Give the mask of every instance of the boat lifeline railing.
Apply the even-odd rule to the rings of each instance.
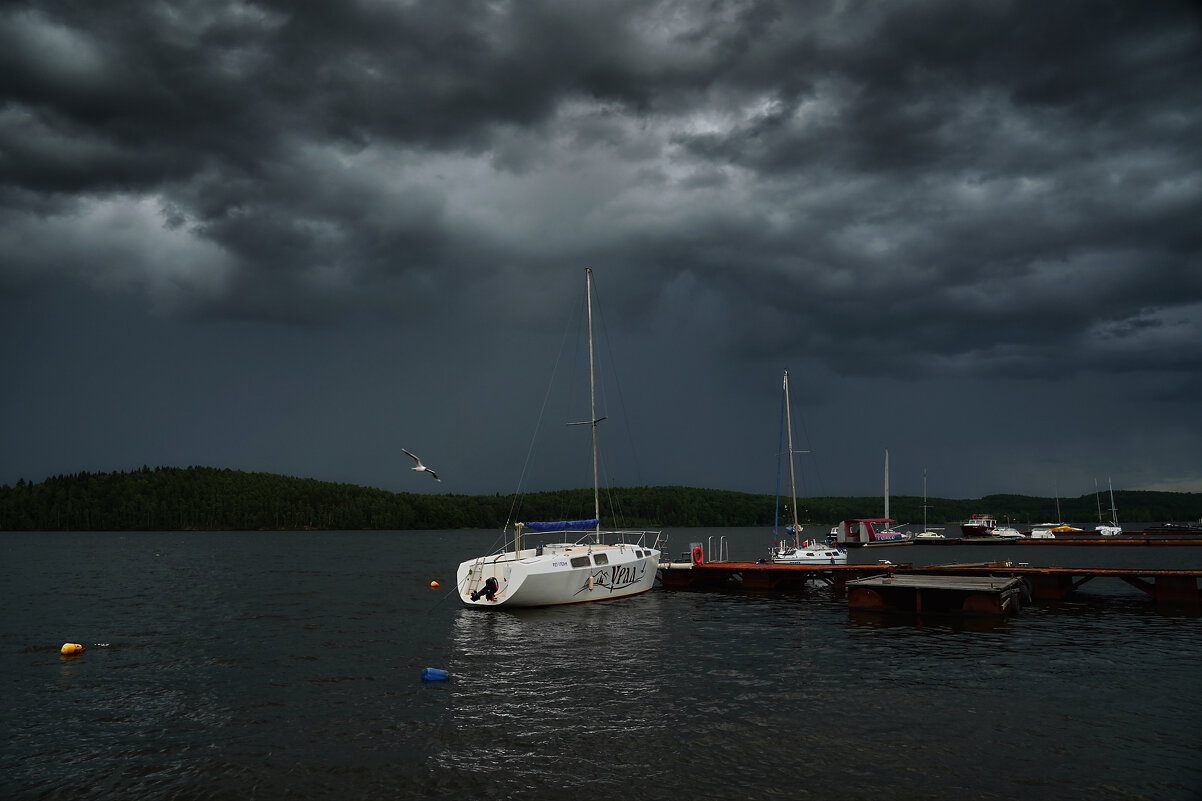
[[[661,531],[662,532],[656,532],[657,534],[655,542],[652,548],[658,551],[666,558],[668,552],[669,536]]]
[[[668,536],[659,530],[614,529],[598,531],[592,530],[577,539],[572,539],[570,535],[578,535],[581,531],[568,527],[554,529],[545,529],[538,532],[534,548],[536,555],[542,555],[544,548],[548,546],[566,546],[588,548],[594,545],[623,545],[639,548],[654,548],[662,553],[666,552]],[[512,543],[514,557],[520,559],[523,548],[523,537],[522,530],[528,526],[519,522],[514,528]],[[501,550],[489,557],[482,557],[494,562],[506,558],[506,547],[502,546]],[[654,545],[647,545],[647,539],[654,534]]]
[[[659,531],[647,530],[614,530],[602,531],[599,538],[596,532],[591,532],[586,536],[573,540],[562,535],[569,534],[578,534],[578,531],[565,530],[561,531],[543,531],[534,541],[533,552],[541,557],[546,547],[580,548],[586,551],[597,545],[622,546],[662,550],[658,545],[662,542],[666,543],[667,537]],[[523,558],[524,549],[529,549],[525,539],[519,529],[515,531],[515,538],[506,543],[508,547],[512,542],[512,551],[504,546],[498,551],[489,556],[483,556],[479,559],[494,562]],[[655,546],[650,546],[645,543],[650,535],[655,535]]]

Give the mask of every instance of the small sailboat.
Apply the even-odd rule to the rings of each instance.
[[[945,538],[941,531],[930,529],[927,522],[927,511],[928,507],[927,500],[927,472],[924,467],[923,474],[923,530],[913,536],[917,540],[927,539],[925,540],[943,539]]]
[[[512,532],[512,549],[466,560],[457,569],[457,590],[461,601],[468,607],[537,607],[605,600],[639,594],[653,587],[661,554],[660,531],[604,530],[600,524],[597,424],[604,418],[597,418],[593,344],[593,279],[591,269],[586,269],[586,298],[588,317],[590,420],[583,423],[592,427],[592,443],[594,518],[581,520],[516,523]],[[547,536],[551,542],[523,548],[523,530]]]
[[[1056,539],[1058,535],[1070,535],[1082,533],[1082,529],[1075,527],[1063,522],[1063,517],[1061,516],[1058,492],[1057,491],[1056,500],[1057,519],[1062,522],[1056,523],[1044,523],[1033,526],[1030,533],[1030,539]]]
[[[1096,480],[1095,481],[1095,496],[1098,504],[1099,524],[1095,529],[1102,537],[1120,536],[1123,532],[1123,528],[1119,524],[1117,518],[1117,510],[1115,506],[1113,495],[1113,490],[1111,481],[1108,477],[1111,519],[1109,523],[1103,522]]]
[[[787,446],[783,453],[787,456],[790,490],[792,524],[786,527],[787,537],[781,539],[779,529],[779,455],[778,460],[778,484],[777,499],[778,511],[774,519],[774,543],[770,551],[771,562],[778,564],[846,564],[847,552],[836,546],[821,542],[802,538],[803,528],[798,522],[797,511],[793,448],[789,394],[788,373],[786,369],[782,385],[782,402],[783,432],[786,436]]]
[[[889,451],[885,448],[884,455],[884,516],[883,521],[886,525],[880,530],[875,532],[875,541],[884,542],[894,542],[912,539],[910,533],[897,527],[896,522],[890,515],[889,464]]]
[[[896,527],[896,521],[889,516],[889,454],[887,448],[884,452],[884,502],[885,516],[880,518],[859,518],[842,520],[832,531],[832,538],[838,543],[849,547],[864,546],[908,545],[914,542],[910,533]]]

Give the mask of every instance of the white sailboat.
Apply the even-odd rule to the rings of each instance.
[[[1095,478],[1095,494],[1098,504],[1099,524],[1095,529],[1102,537],[1118,536],[1123,533],[1123,529],[1119,524],[1117,518],[1117,510],[1114,503],[1112,483],[1108,477],[1110,502],[1111,520],[1108,524],[1103,522],[1101,513],[1100,500],[1098,493],[1097,484]]]
[[[875,539],[882,542],[907,540],[911,539],[910,533],[898,528],[895,521],[890,517],[889,463],[889,451],[885,448],[884,455],[884,518],[885,528],[875,532]]]
[[[592,428],[594,515],[592,519],[547,523],[541,522],[515,523],[512,536],[512,549],[463,561],[457,569],[457,589],[461,601],[468,607],[536,607],[605,600],[643,593],[653,587],[661,553],[658,531],[602,531],[600,516],[597,437],[597,424],[602,420],[596,414],[592,311],[593,279],[591,269],[586,269],[589,357],[590,420],[585,423]],[[551,542],[523,548],[523,530],[545,534]]]
[[[793,457],[794,453],[792,435],[789,396],[788,373],[786,369],[783,380],[783,396],[782,400],[787,441],[787,454],[790,489],[792,524],[786,528],[786,534],[791,535],[792,541],[780,537],[778,529],[779,513],[774,520],[774,544],[770,551],[770,559],[775,564],[845,564],[847,560],[847,552],[836,546],[814,540],[802,539],[803,528],[798,521]],[[779,505],[779,491],[776,498]]]
[[[928,527],[927,518],[927,511],[928,507],[927,500],[927,472],[924,467],[923,474],[923,530],[914,535],[914,539],[945,539],[940,530],[933,530]]]

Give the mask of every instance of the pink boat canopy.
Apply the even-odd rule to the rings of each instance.
[[[841,521],[836,527],[837,531],[837,541],[842,544],[857,545],[863,545],[876,542],[889,542],[905,540],[906,536],[904,532],[892,529],[890,524],[897,522],[890,518],[860,518]]]

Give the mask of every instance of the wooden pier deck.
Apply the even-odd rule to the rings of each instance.
[[[910,541],[916,544],[942,546],[1006,545],[1061,546],[1067,545],[1080,546],[1134,546],[1159,547],[1202,546],[1202,537],[1192,538],[1177,538],[1136,533],[1130,533],[1114,537],[1061,534],[1053,538],[1047,538],[959,537]]]
[[[1202,603],[1202,594],[1199,590],[1199,581],[1202,577],[1202,569],[1188,569],[1108,568],[1014,565],[1010,562],[997,565],[977,565],[910,567],[905,571],[916,575],[927,574],[990,575],[1022,578],[1030,591],[1032,598],[1038,600],[1063,600],[1089,581],[1099,578],[1116,578],[1144,592],[1158,602],[1196,604]]]
[[[658,576],[663,587],[672,590],[723,590],[798,591],[814,585],[831,587],[845,593],[848,582],[876,576],[989,576],[1021,579],[1032,599],[1048,601],[1064,600],[1089,581],[1101,578],[1116,578],[1142,591],[1157,602],[1172,605],[1202,605],[1202,593],[1199,589],[1202,569],[1106,568],[1016,565],[1012,562],[996,562],[915,567],[910,563],[835,565],[786,565],[766,563],[729,561],[694,564],[685,562],[660,564]]]
[[[866,565],[793,565],[752,562],[725,561],[696,564],[688,562],[672,562],[659,565],[659,578],[665,588],[687,590],[708,590],[731,589],[788,591],[804,589],[807,583],[817,582],[843,590],[847,581],[885,573],[889,568],[910,567],[908,563],[886,566],[878,564]]]

